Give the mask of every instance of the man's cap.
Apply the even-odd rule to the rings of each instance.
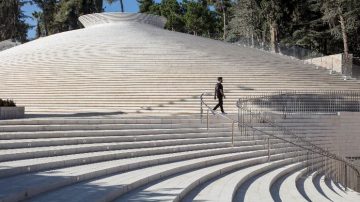
[[[218,77],[217,80],[219,81],[223,79],[223,77]]]

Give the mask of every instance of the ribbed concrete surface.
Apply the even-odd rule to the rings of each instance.
[[[88,15],[81,18],[87,28],[54,35],[36,40],[0,53],[0,98],[14,98],[20,105],[25,105],[32,119],[0,121],[0,201],[143,201],[329,201],[360,201],[358,194],[338,183],[324,178],[324,172],[334,172],[336,166],[328,166],[327,170],[321,169],[325,160],[315,154],[309,162],[309,155],[294,146],[271,138],[271,156],[269,160],[265,137],[258,134],[244,136],[235,128],[235,142],[231,144],[231,124],[220,118],[210,116],[210,128],[199,121],[199,95],[204,92],[213,92],[216,77],[223,76],[226,95],[225,107],[231,117],[236,117],[235,100],[244,95],[254,95],[282,89],[300,90],[321,89],[355,90],[359,88],[359,81],[343,81],[339,75],[330,75],[325,71],[278,56],[217,41],[159,29],[164,19],[138,14],[120,14],[112,13]],[[278,124],[286,126],[300,136],[331,151],[337,151],[332,141],[336,135],[334,122],[338,117],[318,115],[311,118],[296,116],[277,120]],[[283,136],[278,129],[258,123],[256,128]],[[215,104],[210,95],[206,96],[206,103]]]
[[[28,113],[52,114],[57,113],[87,113],[106,112],[121,113],[137,112],[170,113],[191,113],[198,112],[199,101],[198,96],[203,92],[212,92],[218,76],[224,76],[224,85],[227,98],[225,104],[228,111],[233,110],[233,102],[242,95],[289,89],[309,90],[314,89],[350,90],[359,88],[359,81],[343,81],[339,75],[330,75],[324,70],[317,70],[313,67],[296,62],[271,54],[248,48],[244,48],[222,42],[186,34],[168,31],[152,25],[136,22],[141,15],[126,17],[126,14],[113,14],[108,16],[108,21],[118,16],[115,22],[95,25],[83,29],[57,34],[36,40],[0,53],[0,78],[1,82],[0,97],[5,98],[13,98],[20,105],[25,105]],[[94,22],[99,22],[97,15],[84,17],[93,18]]]

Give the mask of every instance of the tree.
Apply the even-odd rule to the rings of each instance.
[[[27,31],[30,26],[26,23],[25,24],[25,19],[26,17],[21,9],[21,8],[25,3],[29,3],[27,1],[19,0],[3,0],[1,1],[0,2],[0,41],[9,39],[18,40],[22,42],[26,42]]]
[[[209,35],[209,31],[211,27],[212,23],[211,20],[212,22],[211,14],[208,8],[203,5],[202,2],[196,1],[184,1],[183,6],[185,11],[184,17],[185,27],[187,31],[187,32],[191,33],[195,35],[200,35],[204,36]]]
[[[256,0],[239,0],[232,8],[233,14],[234,12],[234,17],[230,20],[229,25],[229,39],[233,38],[237,39],[240,37],[244,37],[247,39],[251,39],[252,46],[254,46],[255,38],[259,41],[262,35],[262,21],[264,20],[261,15],[261,9]]]
[[[42,15],[38,16],[42,20],[39,22],[43,23],[44,28],[43,35],[44,33],[44,37],[57,32],[54,32],[53,24],[54,20],[54,16],[56,12],[56,8],[57,0],[33,0],[33,1],[42,11]]]
[[[32,16],[36,19],[37,23],[36,28],[36,38],[38,38],[44,35],[43,34],[43,33],[41,25],[44,23],[41,22],[43,18],[42,14],[43,16],[43,13],[41,12],[36,11],[32,13]]]
[[[223,40],[225,40],[227,35],[227,27],[228,17],[227,19],[230,9],[228,9],[232,6],[231,1],[232,0],[209,0],[210,3],[215,6],[215,8],[217,12],[222,14],[223,32]],[[206,4],[204,3],[203,3],[204,5]]]
[[[182,31],[184,30],[183,13],[182,9],[180,5],[177,1],[178,0],[162,0],[160,6],[161,15],[164,16],[167,20],[166,25],[165,23],[165,28],[174,31]]]
[[[102,11],[102,3],[101,3],[97,0],[67,0],[65,1],[59,1],[57,5],[57,9],[55,13],[54,20],[54,28],[56,32],[60,32],[65,31],[77,29],[81,27],[81,25],[78,20],[79,17],[86,14],[98,12]]]
[[[60,1],[58,6],[58,10],[56,13],[55,18],[55,22],[54,22],[58,31],[59,32],[71,30],[78,29],[80,26],[78,22],[78,17],[79,17],[82,10],[89,11],[89,8],[83,4],[85,3],[80,0],[70,0],[66,1]],[[86,7],[85,9],[82,8]]]
[[[342,39],[344,48],[343,50],[346,57],[348,57],[349,53],[348,33],[355,30],[359,27],[358,14],[360,11],[360,4],[358,0],[323,0],[323,4],[321,9],[324,15],[322,20],[326,21],[331,29],[331,33],[336,37]]]
[[[331,50],[329,48],[330,43],[332,45],[337,42],[330,34],[327,25],[323,22],[322,18],[322,14],[320,10],[322,3],[317,0],[301,0],[299,1],[292,1],[290,6],[292,7],[286,15],[289,17],[284,18],[282,25],[282,38],[281,42],[289,46],[299,46],[304,48],[313,50],[317,52],[327,53]]]
[[[275,53],[279,52],[278,42],[279,40],[279,25],[278,23],[282,16],[282,12],[284,8],[281,7],[281,0],[262,0],[260,4],[261,6],[262,11],[262,15],[265,16],[266,23],[267,23],[270,29],[270,44],[272,51],[277,52]]]
[[[154,6],[155,2],[154,4],[154,0],[137,0],[137,1],[139,4],[139,12],[142,13],[149,13],[151,11],[151,7]]]

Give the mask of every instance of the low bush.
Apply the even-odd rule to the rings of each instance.
[[[12,100],[7,100],[9,99],[5,100],[0,99],[0,107],[15,107],[16,105],[14,101]]]

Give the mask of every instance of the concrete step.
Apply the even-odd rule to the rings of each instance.
[[[242,160],[218,165],[196,170],[186,173],[182,173],[166,179],[153,183],[142,188],[129,193],[124,196],[117,199],[116,201],[158,201],[162,200],[171,201],[183,201],[192,190],[201,185],[218,177],[234,171],[258,164],[261,164],[267,161],[267,156]],[[285,158],[283,153],[279,153],[274,155],[272,160],[276,160]],[[146,197],[147,193],[153,193]]]
[[[226,173],[219,177],[199,187],[191,192],[185,197],[184,201],[203,201],[201,200],[210,201],[233,201],[234,198],[239,187],[246,181],[256,175],[260,173],[275,169],[288,164],[295,161],[299,157],[287,159],[281,156],[280,161],[275,155],[270,159],[275,161],[265,162],[251,166],[249,166],[227,174]],[[297,154],[294,155],[297,156]]]
[[[125,176],[130,177],[129,172],[134,172],[136,177],[140,177],[139,173],[148,175],[150,172],[145,172],[140,168],[156,171],[157,175],[152,175],[156,178],[162,176],[164,177],[166,168],[169,166],[174,169],[167,172],[169,175],[172,172],[180,172],[182,168],[192,169],[197,166],[201,167],[212,164],[210,162],[217,163],[249,157],[258,154],[266,155],[266,151],[259,151],[235,153],[216,155],[212,152],[209,152],[205,155],[209,157],[201,156],[201,153],[195,152],[184,152],[176,155],[172,154],[154,155],[146,157],[140,157],[128,159],[110,161],[60,169],[48,171],[40,173],[35,173],[21,176],[15,176],[10,179],[0,180],[0,184],[1,184],[8,183],[10,180],[12,183],[0,192],[0,196],[2,200],[20,200],[28,197],[32,197],[41,193],[59,188],[63,186],[79,182],[96,178],[102,176],[122,172],[126,172]],[[37,187],[33,187],[34,183],[36,183]],[[162,173],[160,168],[165,169]],[[155,165],[162,164],[164,165],[155,166]]]
[[[38,158],[32,158],[21,160],[17,160],[2,162],[3,167],[1,170],[0,177],[5,177],[22,174],[65,167],[75,166],[85,164],[109,161],[119,159],[131,158],[144,156],[148,156],[162,154],[174,153],[189,151],[198,151],[199,153],[203,151],[207,152],[213,150],[217,152],[217,154],[226,153],[256,150],[264,149],[263,145],[243,145],[232,148],[230,143],[207,143],[203,144],[194,144],[175,146],[170,146],[151,148],[127,149],[107,151],[95,152],[57,156]],[[280,143],[278,145],[274,145],[274,148],[281,147],[284,145]]]
[[[228,162],[235,161],[242,159],[247,159],[253,157],[253,154],[249,153],[242,153],[243,157],[238,158],[215,160],[217,161],[202,159],[205,164],[206,165],[197,162],[195,165],[192,161],[188,162],[184,161],[180,163],[167,164],[154,167],[131,171],[131,172],[114,175],[106,178],[101,179],[78,184],[61,189],[52,193],[46,194],[44,198],[35,198],[35,200],[47,200],[50,198],[54,198],[54,196],[61,196],[68,195],[64,194],[72,190],[76,190],[85,193],[78,198],[93,200],[92,199],[96,198],[96,200],[111,200],[141,186],[146,184],[160,179],[165,178],[177,173],[184,172],[219,164]],[[87,187],[94,185],[112,187],[101,192],[90,194],[87,192],[80,191]]]
[[[269,172],[265,172],[260,174],[249,180],[242,185],[241,184],[238,190],[237,189],[237,193],[234,197],[235,200],[243,199],[245,201],[253,201],[253,199],[257,197],[262,200],[267,200],[271,198],[272,198],[270,188],[274,180],[276,180],[279,175],[284,172],[288,172],[292,170],[297,169],[300,167],[303,167],[304,162],[300,162],[298,163],[293,163],[286,165],[282,167]],[[243,197],[238,194],[240,193],[246,193]],[[258,190],[258,192],[254,192],[254,190]],[[246,184],[249,183],[251,184]]]
[[[66,145],[46,147],[25,148],[6,150],[2,150],[0,157],[0,162],[3,161],[17,160],[31,158],[35,158],[65,155],[92,152],[123,149],[143,148],[147,148],[164,146],[195,144],[203,143],[228,142],[232,141],[230,137],[213,137],[211,138],[202,138],[182,139],[160,140],[137,142],[130,142],[108,143],[82,144],[80,145]]]
[[[49,131],[27,132],[2,132],[0,135],[0,139],[4,140],[21,139],[47,138],[52,138],[75,137],[85,137],[108,136],[130,136],[141,135],[164,134],[169,134],[192,133],[196,133],[207,132],[207,128],[178,128],[176,129],[142,129],[120,130],[91,130],[85,131],[81,130],[61,131]],[[211,128],[211,132],[229,132],[231,128]]]

